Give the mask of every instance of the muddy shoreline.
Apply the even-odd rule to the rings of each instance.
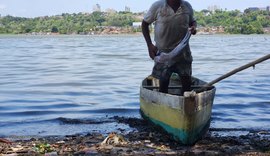
[[[220,130],[222,129],[210,129],[206,136],[200,140],[193,146],[184,146],[172,139],[170,135],[156,127],[141,119],[135,118],[126,118],[117,116],[112,118],[122,124],[126,124],[133,128],[133,131],[129,132],[124,129],[119,129],[120,133],[111,132],[110,134],[103,134],[95,132],[90,132],[87,134],[81,134],[62,136],[31,137],[21,136],[14,136],[0,139],[0,155],[45,155],[49,156],[62,155],[264,155],[270,155],[270,130],[261,131],[248,131],[246,135],[232,136],[223,136],[218,134],[218,132],[229,131],[228,129]]]

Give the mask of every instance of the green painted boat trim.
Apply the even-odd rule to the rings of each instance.
[[[185,145],[194,145],[194,143],[200,139],[203,135],[204,134],[208,131],[210,124],[210,118],[206,125],[203,126],[198,128],[196,132],[192,132],[192,134],[188,132],[184,131],[186,130],[174,128],[169,125],[145,115],[145,114],[140,108],[140,113],[143,118],[149,121],[156,126],[157,126],[161,127],[177,141]]]

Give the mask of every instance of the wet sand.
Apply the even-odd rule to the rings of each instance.
[[[91,132],[87,134],[83,134],[63,136],[51,136],[25,139],[24,136],[16,136],[15,141],[10,138],[6,138],[0,139],[0,155],[45,155],[49,156],[62,155],[255,155],[270,156],[270,131],[249,131],[246,135],[232,136],[221,136],[214,132],[229,131],[225,129],[223,130],[214,129],[210,130],[206,135],[193,146],[184,146],[175,141],[165,132],[141,119],[135,118],[125,118],[117,116],[113,118],[119,123],[126,124],[135,129],[130,132],[124,129],[119,129],[120,133],[111,133],[106,135],[94,132]]]

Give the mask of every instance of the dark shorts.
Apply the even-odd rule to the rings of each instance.
[[[152,71],[152,76],[158,79],[162,78],[161,77],[166,79],[167,78],[171,78],[169,77],[173,74],[171,73],[176,73],[180,76],[191,76],[192,74],[192,63],[190,62],[181,63],[183,62],[178,62],[171,66],[169,67],[168,65],[161,63],[155,63],[155,64]]]

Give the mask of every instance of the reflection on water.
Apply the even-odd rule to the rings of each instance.
[[[148,57],[147,49],[142,36],[130,35],[126,36],[0,36],[0,135],[52,135],[82,133],[92,131],[109,131],[108,127],[115,129],[126,125],[114,125],[110,117],[115,116],[139,117],[139,88],[141,80],[150,73],[153,63]],[[250,68],[220,82],[216,84],[217,90],[213,110],[211,128],[239,128],[264,129],[270,127],[270,75],[268,71],[270,67],[270,60],[257,65],[254,69]],[[270,53],[269,35],[198,35],[191,38],[190,42],[194,58],[193,69],[193,75],[206,81],[210,81],[238,67]]]

